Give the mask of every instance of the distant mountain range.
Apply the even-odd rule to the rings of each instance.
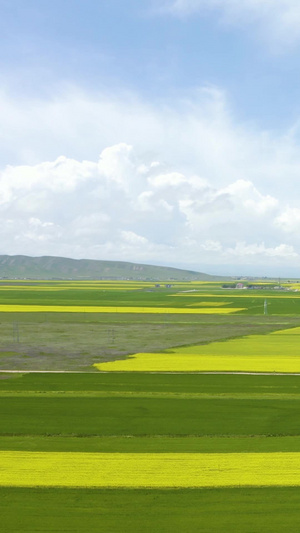
[[[18,255],[14,256],[2,255],[0,258],[0,278],[37,279],[89,279],[134,280],[186,280],[213,281],[225,279],[225,278],[210,275],[198,272],[167,267],[147,265],[127,262],[96,260],[89,260],[83,259],[79,260],[67,258],[46,256],[42,257],[33,257]]]

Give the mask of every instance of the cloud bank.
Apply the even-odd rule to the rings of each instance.
[[[239,179],[224,187],[217,187],[196,174],[190,175],[168,170],[157,161],[141,160],[131,145],[121,143],[104,149],[97,161],[79,161],[62,156],[52,162],[45,162],[32,166],[27,165],[8,167],[0,175],[0,217],[1,253],[44,255],[62,255],[79,258],[85,257],[171,264],[178,264],[184,258],[185,264],[200,268],[203,263],[231,263],[248,264],[254,262],[264,264],[270,260],[285,264],[298,264],[300,241],[298,229],[300,225],[300,209],[283,206],[278,198],[262,194],[250,181]]]
[[[2,93],[2,136],[5,141],[0,152],[0,229],[2,254],[57,255],[78,258],[112,259],[174,265],[201,270],[204,265],[219,265],[219,273],[226,265],[235,265],[235,273],[239,273],[244,265],[256,265],[265,272],[274,265],[285,271],[300,264],[300,205],[295,193],[300,177],[300,150],[297,124],[281,136],[257,130],[252,126],[240,124],[232,115],[224,94],[216,88],[204,88],[178,101],[150,105],[130,95],[109,96],[101,94],[87,94],[73,90],[59,94],[52,101],[15,100]]]

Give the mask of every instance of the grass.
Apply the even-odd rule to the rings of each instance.
[[[230,475],[230,467],[236,462],[238,478],[229,482],[238,483],[245,470],[258,473],[255,483],[299,483],[287,474],[298,469],[300,448],[300,377],[293,375],[254,375],[150,374],[146,372],[101,373],[91,366],[95,363],[118,361],[118,364],[128,364],[127,356],[134,353],[162,353],[171,358],[180,353],[180,359],[205,356],[216,363],[222,357],[237,359],[242,356],[249,360],[259,356],[259,360],[270,363],[274,356],[283,359],[283,349],[297,361],[298,339],[291,327],[300,327],[300,302],[298,293],[223,290],[216,283],[175,284],[169,289],[141,283],[67,282],[7,282],[0,294],[0,306],[90,307],[87,313],[33,312],[0,312],[0,347],[1,369],[40,369],[85,370],[86,374],[0,374],[1,457],[7,459],[8,475],[15,473],[15,483],[26,483],[24,467],[34,485],[39,470],[44,485],[48,477],[60,475],[61,483],[66,483],[66,464],[77,485],[76,489],[0,487],[1,525],[5,531],[89,531],[102,532],[157,531],[210,532],[233,531],[245,533],[299,531],[299,487],[222,488],[196,489],[124,488],[129,483],[128,465],[131,477],[144,476],[137,484],[157,483],[158,476],[169,464],[170,472],[164,471],[165,488],[178,475],[189,487],[200,464],[215,470],[207,472],[211,484],[217,482],[216,476]],[[122,488],[79,488],[80,483],[89,484],[96,477],[98,460],[107,470],[108,479],[120,483],[120,474],[125,465]],[[93,307],[135,308],[139,313],[93,313]],[[202,314],[197,312],[206,308],[214,310],[225,309],[229,314]],[[46,458],[44,471],[32,464]],[[262,316],[265,297],[268,302],[268,316]],[[141,313],[144,308],[155,308],[155,313]],[[231,314],[234,308],[246,308],[239,314]],[[118,458],[121,462],[113,471],[109,470]],[[49,468],[49,460],[54,460],[52,472]],[[273,470],[276,478],[268,479]],[[163,312],[171,308],[177,313]],[[155,468],[146,474],[149,465]],[[181,312],[195,309],[197,313]],[[88,463],[84,470],[83,459]]]
[[[116,435],[233,435],[298,435],[300,427],[299,423],[300,401],[290,400],[233,400],[213,399],[209,400],[124,398],[83,398],[79,397],[69,398],[28,398],[6,398],[1,411],[1,434],[6,435],[97,435],[101,436]]]
[[[109,490],[54,489],[0,488],[0,501],[1,523],[4,531],[11,532],[21,531],[30,533],[37,531],[46,533],[62,531],[66,532],[115,533],[121,530],[125,533],[135,531],[168,533],[173,530],[185,533],[219,533],[223,531],[231,531],[247,533],[259,532],[270,533],[298,533],[299,529],[300,497],[298,488],[277,487],[273,488],[222,489],[132,490],[121,489]]]
[[[152,353],[187,345],[205,344],[218,340],[234,338],[252,334],[259,335],[280,329],[300,325],[300,301],[298,293],[276,293],[268,291],[250,291],[222,290],[219,283],[171,283],[171,288],[167,289],[162,285],[158,288],[152,282],[109,282],[39,281],[3,281],[0,285],[0,370],[73,370],[96,372],[94,364],[122,359],[128,355],[141,352]],[[267,297],[270,316],[262,316],[264,302],[263,297]],[[236,315],[235,309],[246,309]],[[59,312],[63,310],[72,310],[77,312]],[[13,312],[3,312],[9,309]],[[224,314],[214,314],[220,311]]]
[[[252,334],[265,333],[290,326],[299,325],[300,319],[292,317],[252,317],[250,322],[248,317],[234,315],[159,315],[128,314],[50,313],[28,313],[10,314],[0,313],[0,352],[1,362],[0,369],[49,370],[82,370],[95,372],[94,363],[119,359],[129,354],[144,351],[153,352],[189,344],[207,343],[211,341]]]
[[[173,436],[238,436],[259,435],[298,436],[300,429],[299,419],[300,407],[300,379],[296,376],[260,376],[142,375],[116,375],[112,374],[84,375],[79,374],[59,375],[40,375],[36,374],[9,380],[2,380],[0,390],[10,394],[1,401],[1,435],[14,436],[60,435],[65,436],[150,436],[154,435]],[[92,391],[106,393],[100,396],[90,394]],[[146,397],[142,394],[130,395],[129,393],[147,392]],[[73,392],[64,398],[63,390]],[[248,392],[248,396],[242,400],[239,395]],[[46,396],[40,393],[44,390],[49,391]],[[148,393],[159,392],[158,397]],[[197,393],[195,398],[191,397],[192,392]],[[89,391],[89,395],[83,395],[84,391]]]
[[[111,391],[108,396],[112,398],[151,399],[175,399],[179,400],[190,399],[196,400],[211,399],[219,399],[226,400],[230,399],[249,400],[300,400],[300,395],[296,393],[289,393],[285,394],[277,393],[222,393],[218,394],[212,393],[194,393],[186,392],[182,393],[176,392],[147,392],[119,391]],[[72,398],[76,397],[85,398],[106,398],[109,394],[104,391],[82,391],[78,392],[72,391],[21,391],[17,393],[14,391],[0,391],[0,398],[18,397],[19,398]]]
[[[202,393],[219,396],[223,394],[233,395],[238,394],[261,394],[262,398],[267,394],[280,394],[284,396],[291,394],[300,394],[300,380],[299,376],[288,375],[284,376],[274,375],[269,376],[261,375],[212,375],[190,374],[167,374],[129,373],[123,374],[115,373],[77,374],[73,373],[67,374],[44,373],[38,374],[13,374],[14,379],[0,380],[0,391],[3,393],[11,391],[18,398],[19,393],[33,392],[37,394],[48,391],[54,393],[64,391],[80,395],[84,392],[106,392],[108,398],[111,392],[145,392],[152,393],[157,392],[164,393],[178,393],[183,394]]]
[[[269,315],[300,315],[300,292],[278,292],[266,289],[249,291],[225,290],[217,283],[189,283],[171,282],[171,287],[167,288],[162,284],[157,288],[155,283],[139,282],[132,283],[128,282],[43,282],[23,282],[0,282],[0,306],[5,310],[17,310],[24,306],[37,306],[46,310],[50,306],[54,312],[55,307],[70,308],[91,307],[102,308],[128,308],[127,312],[132,308],[161,310],[170,308],[174,314],[174,309],[193,310],[200,309],[209,311],[222,305],[224,312],[231,313],[235,309],[239,309],[239,314],[246,315],[264,315],[264,300],[267,300]]]
[[[1,426],[0,449],[9,453],[10,459],[17,459],[14,452],[25,453],[27,459],[42,453],[58,453],[61,460],[74,454],[79,458],[86,454],[93,460],[100,455],[121,454],[122,460],[136,453],[140,459],[156,456],[166,462],[164,454],[174,461],[174,454],[195,459],[220,454],[232,466],[232,457],[243,455],[248,466],[249,453],[258,462],[266,454],[273,467],[280,451],[292,455],[300,453],[299,420],[300,379],[296,376],[182,375],[135,373],[98,374],[27,374],[9,379],[0,380],[0,392],[11,397],[1,398]],[[240,532],[267,531],[298,531],[299,503],[299,487],[180,489],[121,489],[23,488],[11,487],[0,487],[1,524],[5,531],[72,531],[107,532],[152,531],[167,532],[171,531],[204,532],[236,531]],[[21,469],[26,465],[35,477],[38,471],[22,455],[18,455]],[[161,397],[147,399],[142,395],[156,393]],[[74,461],[70,472],[83,474],[81,468],[74,468]],[[56,456],[52,474],[59,472]],[[265,399],[269,394],[278,395],[277,399]],[[106,395],[102,397],[84,396],[100,393]],[[241,394],[247,394],[250,398],[241,400]],[[126,393],[136,394],[133,398],[126,397]],[[135,455],[133,472],[137,470]],[[25,479],[23,473],[16,481]],[[61,397],[63,393],[71,395],[66,398]],[[192,394],[199,395],[193,399],[188,396]],[[210,395],[210,400],[202,396],[206,394]],[[95,470],[92,460],[91,472]],[[285,482],[291,482],[286,475]],[[112,397],[117,392],[120,397]]]
[[[256,435],[243,437],[235,435],[227,436],[196,437],[188,436],[179,437],[150,435],[141,437],[123,436],[108,436],[102,437],[96,436],[78,437],[70,436],[66,437],[58,436],[41,436],[31,435],[27,436],[0,436],[0,450],[13,451],[40,452],[78,452],[101,453],[176,453],[258,453],[281,452],[300,452],[300,436],[283,436],[277,437]]]

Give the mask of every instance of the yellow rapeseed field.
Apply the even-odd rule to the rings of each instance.
[[[216,487],[239,486],[300,486],[300,453],[217,453],[213,454],[203,453],[97,453],[0,451],[0,486],[41,487],[147,487],[153,488],[164,487]]]
[[[230,304],[231,302],[213,301],[209,302],[205,301],[200,301],[195,303],[195,302],[186,305],[189,307],[199,306],[200,307],[219,307]]]
[[[271,357],[255,356],[242,356],[186,354],[176,353],[172,354],[160,353],[138,353],[123,360],[101,363],[93,365],[99,370],[108,371],[166,372],[205,372],[209,371],[250,372],[275,372],[296,373],[300,372],[300,357],[294,356],[290,357],[275,356]]]
[[[131,355],[126,359],[96,364],[94,366],[101,371],[174,372],[255,372],[300,373],[300,364],[299,343],[300,327],[278,331],[265,335],[255,335],[218,342],[213,342],[206,345],[196,345],[183,347],[160,353],[138,353]]]
[[[291,328],[283,330],[272,332],[271,335],[300,335],[300,327],[293,327],[295,328]]]
[[[227,314],[241,311],[245,308],[202,308],[198,309],[182,308],[169,308],[147,307],[126,307],[104,306],[69,306],[59,305],[55,306],[45,305],[0,305],[0,312],[49,312],[72,313],[140,313],[147,314],[145,313],[154,314]]]
[[[21,289],[22,291],[23,292],[45,292],[58,291],[62,291],[66,290],[67,287],[60,286],[58,287],[32,287],[27,285],[26,287],[22,287],[22,288],[16,286],[12,287],[0,287],[0,292],[10,291],[16,291],[20,292]]]

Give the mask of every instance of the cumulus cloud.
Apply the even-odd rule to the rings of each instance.
[[[59,92],[51,99],[41,101],[33,98],[17,99],[0,92],[0,169],[10,162],[10,167],[6,168],[5,186],[1,188],[0,202],[11,194],[10,181],[19,181],[24,189],[34,186],[37,179],[35,172],[51,173],[51,180],[45,180],[47,188],[71,189],[80,182],[84,188],[97,164],[101,173],[119,185],[126,182],[126,187],[130,189],[130,177],[135,161],[133,154],[140,155],[138,170],[142,182],[144,175],[152,176],[158,188],[173,183],[172,188],[181,187],[186,175],[196,174],[195,186],[201,187],[208,181],[218,187],[241,180],[252,182],[264,195],[271,194],[291,197],[289,188],[298,184],[300,163],[298,134],[299,130],[297,123],[280,135],[239,123],[232,114],[224,92],[213,87],[205,87],[186,95],[185,98],[169,99],[168,103],[161,101],[151,105],[133,95],[108,96],[102,93],[86,93],[74,88]],[[98,154],[103,151],[105,158],[98,160]],[[79,159],[87,162],[78,166]],[[44,167],[36,167],[37,162]],[[283,178],[286,186],[282,188]]]
[[[257,256],[261,256],[285,258],[298,257],[298,255],[295,251],[293,246],[289,245],[283,244],[273,247],[266,247],[264,242],[257,244],[257,243],[248,245],[244,242],[238,242],[234,248],[230,248],[226,251],[235,256],[254,256],[257,260]]]
[[[201,263],[212,261],[227,263],[234,261],[243,264],[246,260],[262,262],[276,258],[284,262],[299,260],[300,239],[296,239],[297,248],[289,242],[289,232],[294,234],[293,221],[300,222],[299,212],[280,204],[280,200],[262,193],[250,181],[236,180],[224,187],[218,187],[198,176],[167,171],[163,172],[160,164],[153,165],[150,159],[142,160],[133,147],[124,143],[104,148],[97,161],[78,161],[60,157],[53,162],[46,162],[35,165],[9,166],[0,173],[0,213],[1,253],[20,253],[38,255],[65,255],[79,258],[83,257],[126,260],[175,264],[184,258],[186,263],[201,269]],[[278,237],[278,227],[282,230]]]
[[[0,144],[0,215],[1,254],[58,255],[80,258],[114,259],[186,266],[201,270],[203,264],[226,264],[235,263],[237,272],[246,261],[266,265],[276,262],[284,266],[299,264],[300,243],[300,205],[294,192],[299,183],[300,155],[297,125],[278,135],[241,124],[232,115],[225,96],[220,89],[205,87],[183,99],[150,105],[128,94],[110,98],[101,94],[86,94],[74,89],[50,101],[14,100],[6,95],[0,96],[4,142]]]
[[[276,226],[280,229],[289,234],[299,234],[300,230],[300,209],[296,208],[286,207],[282,212],[274,221]]]
[[[165,4],[165,10],[177,15],[189,15],[193,13],[203,13],[206,11],[219,11],[222,22],[232,25],[245,25],[254,24],[258,25],[262,34],[272,40],[273,46],[279,40],[281,44],[292,44],[300,40],[299,32],[300,28],[300,5],[298,0],[192,0],[171,0]]]

